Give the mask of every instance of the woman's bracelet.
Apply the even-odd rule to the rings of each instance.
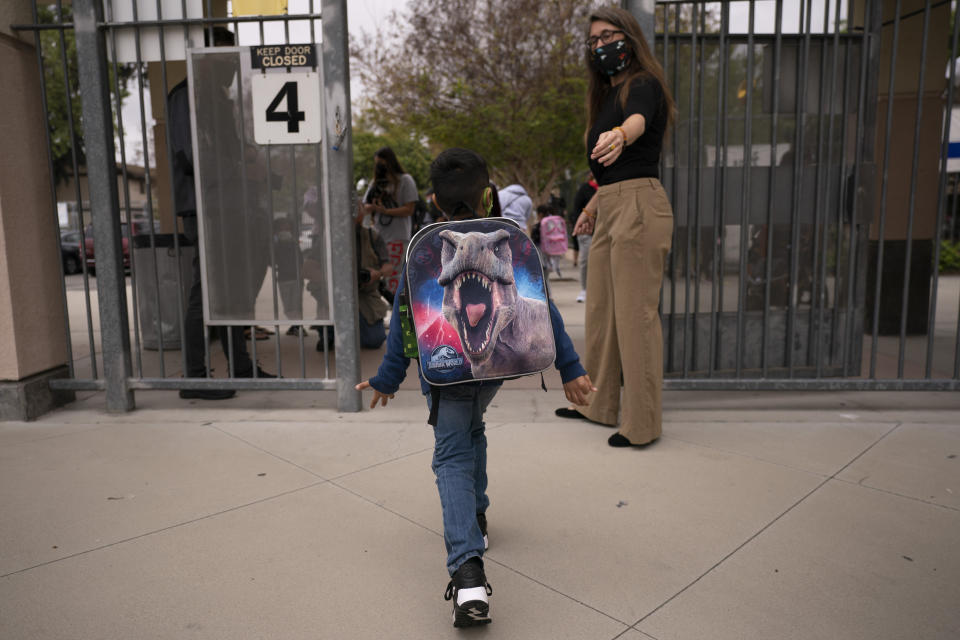
[[[589,212],[585,207],[582,211],[582,214],[587,216],[589,219],[593,220],[596,218],[596,214],[594,213]]]
[[[616,126],[611,129],[611,131],[619,131],[622,137],[624,146],[628,145],[627,144],[627,136],[624,130],[620,126]]]

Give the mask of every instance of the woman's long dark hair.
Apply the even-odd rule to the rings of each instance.
[[[385,161],[387,168],[388,177],[391,183],[396,183],[405,172],[400,164],[394,151],[388,146],[383,146],[374,153],[375,158],[379,158]]]
[[[625,107],[631,84],[636,78],[651,78],[659,84],[662,91],[667,118],[667,131],[674,122],[675,103],[665,79],[665,75],[662,67],[655,57],[643,34],[639,24],[631,13],[618,7],[604,7],[594,10],[590,15],[587,30],[587,37],[593,21],[606,21],[622,31],[632,53],[628,67],[619,73],[627,74],[624,80],[617,88],[619,102]],[[594,67],[592,60],[592,52],[588,46],[586,53],[586,63],[589,70],[589,83],[586,103],[587,113],[587,132],[585,140],[594,124],[603,102],[614,88],[610,77]]]

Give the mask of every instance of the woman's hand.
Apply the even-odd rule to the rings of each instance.
[[[586,374],[563,384],[564,391],[567,399],[573,404],[581,406],[588,406],[589,402],[586,396],[591,392],[596,392],[597,388],[593,384]]]
[[[617,130],[612,130],[606,131],[600,134],[598,141],[591,154],[591,159],[597,161],[604,166],[609,166],[618,159],[626,142],[622,130],[618,128]]]
[[[573,235],[592,235],[595,228],[595,216],[591,216],[585,211],[581,213],[576,222],[573,231]]]

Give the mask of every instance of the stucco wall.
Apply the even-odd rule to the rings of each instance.
[[[0,88],[0,111],[5,115],[0,120],[0,213],[0,380],[17,380],[66,363],[66,347],[54,210],[51,196],[35,48],[0,32]]]

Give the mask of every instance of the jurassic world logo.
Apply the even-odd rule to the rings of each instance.
[[[455,349],[447,345],[441,345],[434,349],[431,355],[430,360],[427,364],[428,370],[447,370],[459,367],[463,365],[464,359]]]

